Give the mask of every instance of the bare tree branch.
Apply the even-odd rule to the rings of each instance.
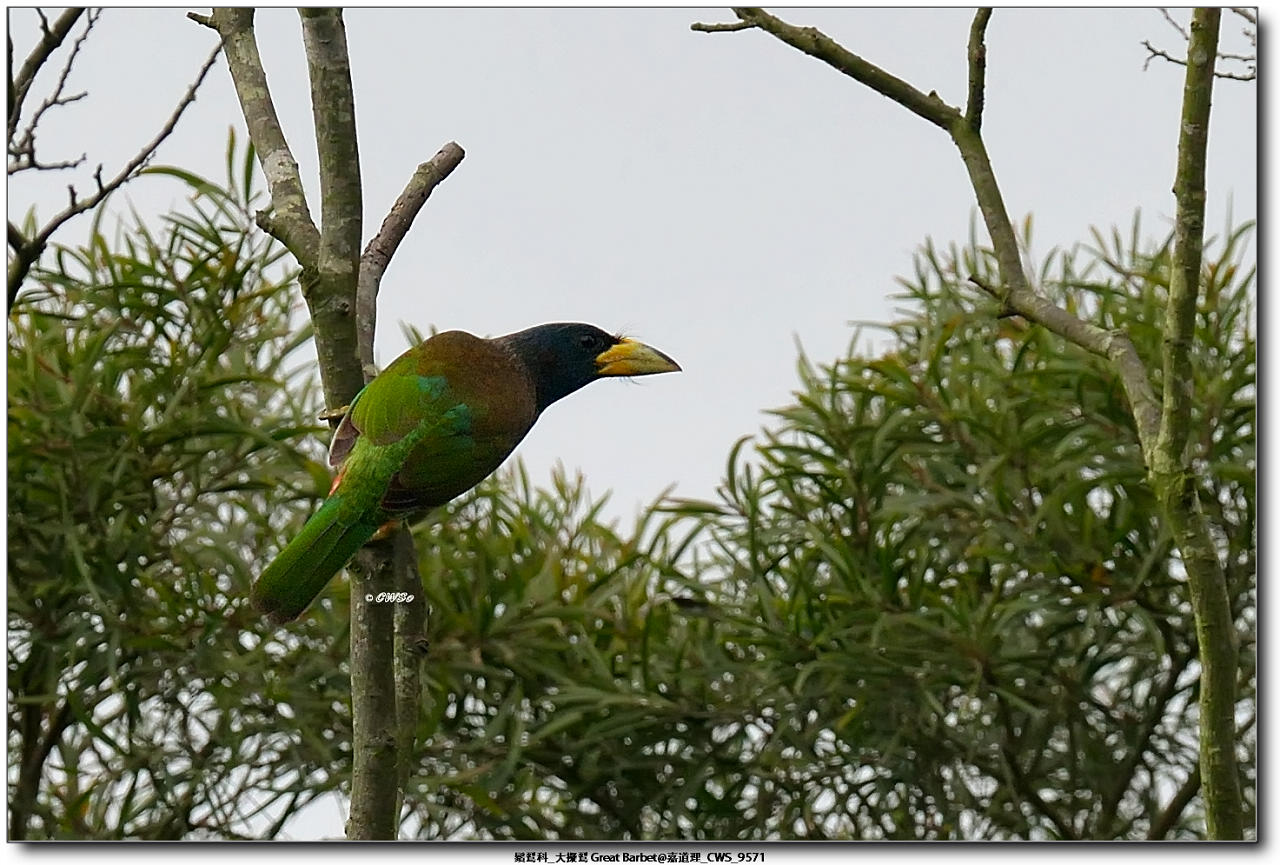
[[[54,107],[67,105],[84,98],[88,93],[82,92],[68,96],[63,95],[69,74],[80,51],[101,14],[101,9],[89,12],[84,30],[73,42],[70,50],[62,65],[58,78],[50,94],[35,111],[30,120],[20,134],[15,133],[21,116],[11,111],[10,118],[12,130],[9,135],[7,173],[11,175],[28,168],[53,169],[78,165],[79,161],[44,164],[37,163],[35,152],[35,137],[37,129],[46,112]],[[46,30],[46,39],[55,38]],[[22,97],[28,95],[24,90]]]
[[[352,718],[352,774],[349,811],[345,830],[348,840],[388,840],[397,838],[399,823],[400,734],[398,724],[394,671],[395,642],[395,604],[378,602],[379,597],[396,591],[394,546],[405,528],[397,528],[388,538],[371,541],[358,551],[351,565],[351,620],[350,647]],[[421,584],[415,588],[415,595],[421,595]]]
[[[968,49],[969,74],[968,89],[968,99],[965,115],[970,128],[980,132],[984,101],[986,61],[985,33],[992,14],[992,8],[984,7],[977,10],[971,25]]]
[[[189,13],[189,18],[218,32],[222,38],[223,47],[243,114],[267,182],[272,204],[272,212],[261,211],[257,216],[258,225],[282,242],[306,271],[314,271],[318,262],[319,232],[309,212],[297,165],[286,140],[273,103],[253,31],[254,10],[250,8],[217,8],[210,17]]]
[[[1220,61],[1229,61],[1244,64],[1246,71],[1241,73],[1215,68],[1214,77],[1228,80],[1251,81],[1256,79],[1256,54],[1240,54],[1229,52],[1219,52],[1217,56]],[[1143,71],[1147,71],[1152,60],[1158,59],[1180,66],[1186,66],[1185,57],[1176,56],[1156,47],[1148,40],[1144,40],[1142,44],[1149,54],[1143,64]],[[1190,36],[1185,28],[1180,25],[1165,8],[1159,8],[1163,17],[1185,42],[1189,42]],[[1230,10],[1255,27],[1258,20],[1252,10],[1237,7]],[[1246,27],[1243,33],[1256,48],[1256,32]]]
[[[395,532],[393,559],[395,590],[408,598],[407,602],[395,604],[395,631],[393,671],[395,694],[398,765],[396,815],[402,811],[404,794],[414,763],[414,745],[421,715],[421,669],[427,646],[426,631],[427,605],[411,532],[405,526]]]
[[[47,163],[39,161],[34,155],[30,155],[27,160],[19,167],[11,167],[9,174],[13,174],[23,170],[50,171],[65,170],[78,167],[86,162],[88,157],[87,153],[82,153],[78,158]],[[83,96],[88,94],[80,94]]]
[[[1127,333],[1122,330],[1106,330],[1086,322],[1029,288],[998,288],[990,286],[971,275],[969,280],[1009,309],[1083,348],[1110,361],[1116,370],[1135,417],[1140,439],[1144,444],[1144,453],[1152,446],[1159,428],[1160,404],[1150,384],[1148,371]]]
[[[54,232],[72,218],[96,207],[120,186],[137,176],[150,161],[159,147],[171,134],[188,106],[195,100],[196,94],[207,74],[217,60],[221,47],[215,47],[206,59],[194,80],[157,134],[138,151],[111,180],[103,181],[101,164],[95,173],[96,192],[83,199],[78,198],[75,188],[69,186],[70,204],[53,217],[34,235],[15,244],[12,225],[8,242],[15,249],[7,271],[8,301],[11,308],[23,281],[35,262],[43,252]]]
[[[359,166],[359,159],[349,61],[341,10],[332,7],[299,9],[306,53],[318,150],[321,191],[321,242],[319,268],[322,276],[337,269],[346,280],[356,273],[360,254],[362,199],[361,184],[348,182],[351,166]]]
[[[1186,29],[1181,26],[1172,16],[1166,8],[1160,6],[1159,10],[1166,21],[1174,30],[1178,32],[1181,37],[1184,41],[1188,41],[1190,37]]]
[[[958,109],[948,105],[934,92],[925,94],[904,81],[846,49],[815,28],[795,27],[760,9],[752,7],[736,8],[732,9],[743,22],[764,30],[800,51],[825,63],[905,107],[933,124],[946,129],[963,117]]]
[[[1246,81],[1256,80],[1256,57],[1249,55],[1222,53],[1220,59],[1244,63],[1248,65],[1248,72],[1238,73],[1215,69],[1214,78],[1231,80]],[[1143,71],[1147,71],[1152,60],[1160,59],[1179,66],[1186,66],[1186,59],[1173,56],[1161,49],[1156,48],[1149,40],[1144,40],[1142,44],[1149,54],[1143,65]]]
[[[979,130],[974,129],[960,111],[946,104],[934,93],[928,95],[851,53],[816,29],[795,27],[759,9],[734,9],[739,16],[807,54],[821,60],[947,131],[960,151],[992,242],[1004,285],[998,289],[980,285],[1002,303],[1002,312],[1014,311],[1112,361],[1133,408],[1145,450],[1152,445],[1159,427],[1159,404],[1154,395],[1146,368],[1126,333],[1108,331],[1089,324],[1056,305],[1032,289],[1024,271],[1014,230]],[[970,56],[986,53],[982,44],[985,28],[983,18],[976,17],[970,35]]]
[[[1142,44],[1148,52],[1148,56],[1144,62],[1143,67],[1144,72],[1148,70],[1151,61],[1158,58],[1179,65],[1185,65],[1185,60],[1180,58],[1173,57],[1164,51],[1160,49],[1155,48],[1149,40],[1144,40]]]
[[[1219,51],[1217,56],[1219,61],[1234,61],[1248,63],[1253,63],[1256,59],[1253,55],[1248,55]],[[1223,78],[1232,76],[1220,73],[1215,68],[1215,77]]]
[[[376,302],[381,280],[392,256],[407,233],[417,215],[436,186],[449,176],[465,156],[463,149],[454,142],[448,142],[431,160],[420,164],[384,220],[378,232],[366,246],[361,257],[356,305],[360,361],[367,371],[373,367],[373,340],[376,323]]]
[[[11,142],[16,133],[22,107],[37,74],[52,54],[61,44],[84,12],[85,8],[69,8],[64,11],[50,28],[43,14],[42,38],[25,60],[16,77],[12,72],[12,46],[11,35],[9,49],[10,89],[8,123],[8,137]]]
[[[757,25],[744,21],[724,23],[692,23],[691,30],[698,32],[714,33],[715,32],[734,32],[753,28]]]

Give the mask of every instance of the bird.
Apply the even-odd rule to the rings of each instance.
[[[327,461],[338,471],[326,499],[298,533],[264,569],[250,591],[252,604],[277,625],[298,618],[352,556],[384,526],[444,504],[468,491],[499,467],[550,405],[597,379],[677,372],[682,368],[669,356],[637,340],[613,335],[591,324],[558,321],[494,338],[482,338],[456,329],[436,334],[400,355],[362,389],[346,408],[333,436]]]

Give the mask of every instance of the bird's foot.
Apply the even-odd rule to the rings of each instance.
[[[349,404],[334,408],[326,409],[317,416],[319,420],[325,421],[334,420],[340,420],[346,415],[350,408]]]

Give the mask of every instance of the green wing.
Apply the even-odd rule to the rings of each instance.
[[[498,464],[476,456],[472,408],[459,395],[467,390],[473,365],[454,361],[425,344],[403,354],[356,396],[336,431],[330,451],[330,464],[342,466],[335,487],[322,507],[261,574],[253,589],[253,603],[279,622],[300,616],[333,576],[389,516],[444,502],[469,488]],[[471,403],[482,401],[471,387]]]
[[[420,361],[413,350],[402,355],[360,391],[352,402],[347,414],[336,432],[330,455],[330,465],[338,465],[348,456],[358,437],[375,446],[392,446],[409,437],[416,438],[436,430],[445,434],[465,435],[468,431],[466,423],[457,423],[466,412],[450,411],[459,408],[458,400],[452,398],[447,377],[440,369],[424,375],[419,372]]]
[[[536,415],[535,391],[522,370],[513,367],[510,356],[490,342],[457,331],[439,334],[397,358],[357,396],[335,434],[330,453],[330,464],[343,464],[341,489],[356,481],[364,487],[359,497],[363,505],[372,495],[389,515],[443,504],[467,490],[491,473],[508,455],[532,425]]]

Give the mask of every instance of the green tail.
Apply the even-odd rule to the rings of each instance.
[[[275,622],[289,621],[299,616],[354,554],[379,528],[378,521],[365,518],[347,526],[340,522],[342,495],[338,494],[330,497],[308,521],[300,532],[263,571],[252,589],[252,600],[255,606]]]

